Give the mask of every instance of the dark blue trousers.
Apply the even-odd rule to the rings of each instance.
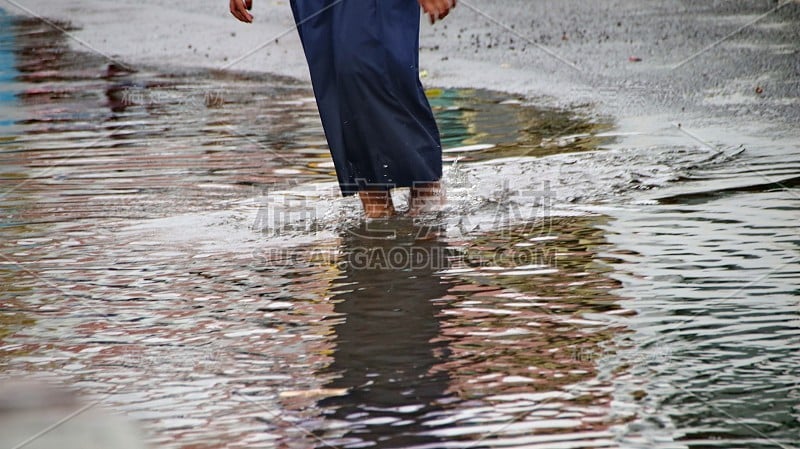
[[[418,67],[420,10],[417,0],[291,0],[291,5],[309,67],[314,91],[323,126],[335,166],[340,187],[345,196],[364,189],[384,189],[413,186],[417,182],[431,182],[439,180],[442,174],[442,158],[440,137],[432,112],[419,79]]]

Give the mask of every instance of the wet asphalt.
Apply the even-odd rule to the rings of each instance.
[[[682,116],[700,123],[704,121],[760,123],[763,127],[790,135],[798,135],[797,123],[800,116],[800,1],[737,1],[733,2],[685,1],[601,1],[462,0],[452,16],[432,27],[423,26],[422,57],[442,83],[460,83],[459,77],[465,77],[484,87],[505,70],[510,74],[494,88],[521,91],[533,96],[543,93],[567,104],[588,101],[598,112],[620,117],[635,117],[642,114],[666,114],[678,121]],[[480,71],[458,61],[480,61],[484,66]],[[473,73],[454,75],[459,69]]]

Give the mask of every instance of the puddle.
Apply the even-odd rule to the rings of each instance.
[[[292,80],[260,75],[199,71],[168,73],[150,67],[131,72],[91,56],[70,51],[62,35],[44,24],[0,16],[0,110],[4,113],[0,128],[0,368],[5,376],[22,376],[73,386],[144,424],[153,447],[672,447],[702,447],[714,438],[726,446],[766,447],[764,434],[788,445],[797,429],[797,312],[791,291],[796,291],[796,230],[789,216],[797,213],[797,201],[779,196],[796,186],[764,182],[759,188],[728,188],[748,153],[713,158],[708,149],[640,137],[647,147],[604,149],[619,137],[609,123],[564,111],[541,109],[491,91],[429,89],[428,93],[444,138],[449,205],[441,217],[362,222],[354,199],[340,199],[310,89]],[[711,290],[721,300],[750,281],[742,272],[758,280],[730,310],[702,299]],[[760,195],[741,217],[726,213],[744,195]],[[745,422],[762,434],[747,433],[727,414],[746,421],[750,403],[760,411],[757,420]],[[687,310],[715,321],[681,328]],[[754,313],[751,302],[771,294],[770,313]],[[796,180],[796,167],[783,164],[779,173]],[[643,193],[663,195],[663,206]],[[740,351],[730,367],[725,356]],[[758,223],[769,215],[773,228]]]

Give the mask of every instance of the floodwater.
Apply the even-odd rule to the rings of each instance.
[[[128,70],[97,57],[70,51],[63,35],[41,22],[0,18],[0,235],[0,368],[3,378],[24,377],[67,386],[141,423],[153,448],[281,447],[550,448],[617,447],[676,448],[789,448],[800,442],[800,336],[798,233],[800,150],[791,138],[744,138],[716,132],[729,146],[710,149],[676,132],[657,135],[620,135],[609,120],[581,113],[542,109],[497,92],[430,89],[429,94],[444,136],[449,203],[443,213],[419,219],[360,220],[356,200],[339,198],[310,90],[295,80],[208,71]]]

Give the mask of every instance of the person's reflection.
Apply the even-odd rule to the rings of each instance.
[[[144,97],[142,89],[146,89],[148,86],[140,83],[136,83],[128,78],[134,73],[131,68],[115,63],[109,63],[102,77],[110,83],[105,91],[109,109],[114,113],[124,113],[128,107],[142,102],[142,98]]]
[[[335,311],[344,315],[344,321],[335,327],[336,345],[334,361],[328,369],[337,376],[327,387],[334,389],[349,389],[346,396],[333,397],[320,401],[328,419],[348,421],[348,433],[338,444],[344,446],[398,447],[435,442],[432,438],[419,435],[423,430],[417,419],[435,408],[437,401],[443,398],[448,382],[446,373],[431,373],[431,368],[442,361],[446,347],[436,341],[439,336],[438,308],[432,300],[445,296],[449,286],[436,272],[444,268],[447,248],[426,229],[399,220],[378,225],[371,223],[345,232],[342,239],[343,273],[338,291],[334,292]]]

